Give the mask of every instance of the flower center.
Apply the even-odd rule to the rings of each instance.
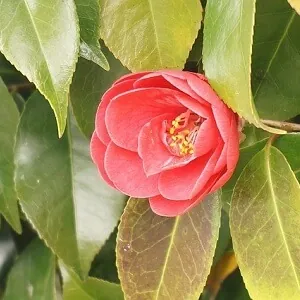
[[[187,112],[181,114],[172,121],[167,130],[167,141],[172,150],[176,155],[183,156],[194,153],[194,143],[196,139],[198,131],[202,122],[202,118],[197,115],[189,110],[185,111]]]

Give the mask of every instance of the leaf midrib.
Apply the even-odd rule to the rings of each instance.
[[[158,55],[161,66],[163,66],[161,53],[159,45],[158,34],[157,30],[156,29],[154,16],[154,12],[152,3],[151,1],[153,0],[147,0],[149,7],[150,12],[153,25],[153,27],[155,39]]]
[[[35,32],[38,42],[39,47],[43,56],[47,69],[50,78],[51,86],[54,92],[56,100],[58,99],[57,92],[53,83],[52,73],[50,72],[50,68],[44,52],[44,49],[42,45],[41,39],[39,35],[39,32],[35,24],[34,19],[31,13],[31,11],[27,2],[27,0],[23,0],[31,22]],[[62,118],[61,111],[59,108],[58,110],[60,121]],[[54,110],[55,112],[57,111],[55,110]]]
[[[294,266],[294,262],[289,248],[283,227],[276,201],[276,196],[273,187],[273,182],[271,173],[270,160],[271,145],[267,144],[266,148],[265,149],[265,164],[268,178],[269,178],[268,182],[270,191],[271,193],[271,197],[275,212],[276,218],[277,218],[279,227],[283,241],[285,247],[287,252],[288,258],[290,262],[296,281],[299,291],[300,289],[300,285],[298,277],[296,270]]]
[[[160,281],[158,285],[157,290],[155,297],[155,300],[159,300],[159,295],[161,288],[162,285],[164,281],[164,278],[167,267],[168,262],[174,241],[175,234],[177,230],[180,218],[180,216],[179,216],[177,217],[176,217],[170,237],[170,242],[167,251],[163,267],[161,276]]]
[[[290,27],[296,15],[296,11],[292,11],[291,17],[289,19],[286,26],[282,36],[279,41],[277,46],[270,60],[266,70],[254,94],[253,98],[255,99],[266,77],[269,72],[271,67],[278,52],[282,44],[288,33]]]

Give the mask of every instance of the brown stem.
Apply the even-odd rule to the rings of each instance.
[[[27,83],[12,84],[8,85],[8,90],[11,92],[18,92],[20,90],[33,88],[34,86],[34,84],[29,82],[25,82]]]
[[[282,121],[268,120],[261,120],[263,124],[264,123],[266,125],[277,128],[290,132],[300,132],[300,124],[295,123],[291,123]]]

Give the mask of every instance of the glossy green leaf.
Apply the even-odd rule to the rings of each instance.
[[[78,21],[75,6],[73,0],[34,0],[30,1],[24,0],[12,0],[10,1],[1,1],[0,6],[0,26],[1,30],[0,41],[0,50],[12,64],[32,81],[40,91],[49,101],[54,111],[57,120],[59,137],[63,134],[66,124],[69,88],[77,59],[79,46]]]
[[[158,216],[151,211],[148,200],[131,198],[128,202],[120,223],[117,244],[117,265],[121,283],[126,299],[137,300],[151,299],[190,300],[198,299],[202,291],[211,267],[219,232],[221,213],[221,207],[218,194],[209,196],[193,209],[184,215],[172,218]]]
[[[167,68],[176,69],[182,69],[188,56],[196,37],[201,24],[202,14],[202,8],[199,0],[179,0],[167,1],[145,0],[100,0],[102,10],[101,17],[101,35],[106,44],[116,57],[120,59],[122,63],[132,71],[149,70],[154,70]]]
[[[290,134],[278,137],[274,142],[274,146],[278,148],[283,154],[289,163],[292,169],[298,180],[299,182],[300,178],[300,158],[299,154],[300,148],[300,134]]]
[[[239,1],[241,0],[208,0],[206,5],[203,47],[203,62],[205,73],[214,89],[227,104],[242,117],[251,123],[268,131],[275,133],[282,133],[282,131],[267,126],[261,123],[252,98],[250,77],[251,71],[251,59],[253,32],[255,8],[255,0]]]
[[[102,51],[98,40],[100,35],[99,29],[100,17],[100,5],[99,0],[75,0],[75,2],[79,19],[80,31],[81,40],[80,49],[80,56],[97,64],[104,69],[108,71],[109,69],[109,65],[107,60]]]
[[[124,201],[124,196],[108,187],[100,178],[96,166],[92,163],[89,152],[89,143],[72,123],[61,139],[56,136],[55,120],[50,108],[41,95],[35,93],[27,102],[21,118],[17,139],[16,150],[16,185],[22,208],[27,217],[39,234],[49,246],[64,262],[83,277],[87,275],[92,260],[116,225],[123,209]]]
[[[277,0],[268,0],[264,1],[257,1],[254,41],[253,48],[252,83],[254,100],[260,116],[266,119],[284,120],[295,116],[300,113],[300,78],[298,75],[300,71],[300,41],[299,37],[300,17],[289,5],[287,1]]]
[[[244,149],[245,148],[255,144],[271,136],[272,135],[268,132],[254,126],[255,125],[247,124],[243,129],[242,135],[243,134],[245,138],[240,145],[240,148]]]
[[[45,300],[55,300],[55,257],[47,247],[40,240],[36,239],[25,250],[18,259],[10,272],[4,297],[4,300]]]
[[[15,168],[14,163],[14,149],[15,137],[19,120],[19,113],[13,99],[9,93],[1,78],[0,79],[0,150],[0,211],[5,218],[18,233],[22,231],[21,227],[17,202],[17,197],[14,182],[14,172]]]
[[[229,213],[229,209],[232,195],[234,187],[236,183],[244,168],[257,152],[263,149],[267,141],[267,139],[263,139],[263,140],[249,146],[244,147],[240,149],[240,154],[238,162],[235,170],[232,176],[227,183],[223,186],[222,191],[222,196],[223,208]]]
[[[63,299],[66,300],[123,300],[124,298],[120,285],[101,280],[95,278],[89,277],[84,281],[81,281],[79,277],[72,271],[64,266],[65,265],[60,264],[60,269],[62,274],[63,282]]]
[[[113,56],[108,50],[104,48],[105,54],[109,60],[111,69],[108,73],[91,62],[81,59],[79,59],[70,91],[70,98],[73,111],[79,127],[84,134],[89,138],[94,130],[95,127],[94,122],[97,108],[101,97],[104,93],[112,84],[116,80],[129,71],[116,59]]]
[[[234,249],[243,278],[250,295],[254,299],[276,299],[283,300],[290,299],[300,299],[300,239],[299,235],[300,219],[300,186],[284,155],[276,148],[268,144],[265,148],[255,155],[245,168],[237,182],[232,198],[230,214],[230,226]]]

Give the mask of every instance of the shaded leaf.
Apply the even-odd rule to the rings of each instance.
[[[15,300],[19,299],[26,300],[55,300],[55,257],[51,252],[40,240],[36,239],[30,244],[17,260],[9,275],[4,300]]]
[[[79,277],[72,271],[61,264],[60,265],[60,269],[62,274],[63,280],[63,299],[66,300],[120,300],[124,299],[123,293],[121,289],[120,285],[101,280],[95,278],[89,277],[84,281],[81,281]]]
[[[266,1],[257,1],[254,41],[253,48],[252,83],[254,100],[260,116],[263,118],[279,120],[285,120],[295,116],[300,113],[300,104],[299,100],[300,94],[300,77],[297,75],[300,71],[300,41],[299,37],[300,17],[296,13],[289,5],[287,1],[277,0],[268,0]]]
[[[251,300],[251,299],[248,293],[239,270],[237,270],[225,280],[216,298],[216,300]]]
[[[12,94],[14,101],[17,106],[18,109],[21,114],[24,108],[25,102],[25,101],[23,97],[18,93],[17,92],[13,92]]]
[[[206,286],[207,292],[208,290],[210,294],[212,299],[215,299],[219,291],[224,280],[237,269],[238,266],[233,251],[232,251],[225,253],[215,266],[211,269],[210,274],[209,274]]]
[[[128,202],[120,223],[117,244],[117,265],[122,286],[126,299],[138,300],[149,299],[167,299],[178,300],[187,299],[191,300],[199,298],[205,284],[211,266],[219,232],[221,212],[221,206],[217,194],[209,196],[196,207],[184,215],[173,218],[162,217],[155,214],[150,209],[148,200],[131,198]]]
[[[275,133],[283,133],[280,130],[268,127],[261,122],[253,102],[250,82],[252,41],[255,9],[255,0],[242,1],[238,0],[208,0],[206,5],[203,47],[203,62],[205,73],[214,89],[224,101],[228,105],[242,117],[251,123],[268,131]]]
[[[294,173],[298,180],[299,182],[300,178],[300,158],[299,154],[300,144],[300,134],[290,134],[278,137],[274,142],[274,146],[278,148],[283,154],[289,163]]]
[[[12,266],[14,264],[17,253],[17,250],[10,227],[2,220],[1,219],[0,240],[0,278],[1,282],[3,282],[5,277],[6,277],[8,271]]]
[[[97,108],[101,97],[104,93],[112,84],[116,79],[129,72],[126,68],[122,66],[120,62],[116,59],[113,56],[108,50],[104,48],[105,53],[109,60],[111,68],[109,73],[90,62],[82,59],[79,59],[70,91],[70,98],[73,111],[79,127],[84,134],[89,138],[94,130],[95,126],[94,122]]]
[[[71,82],[77,59],[79,44],[79,38],[77,22],[77,16],[75,6],[72,0],[35,0],[31,1],[21,0],[15,0],[11,1],[1,1],[0,6],[0,28],[2,29],[0,37],[0,50],[12,64],[32,81],[40,91],[49,101],[54,111],[57,120],[59,137],[63,134],[66,124],[69,86]]]
[[[250,295],[254,299],[299,299],[300,293],[299,277],[300,273],[300,258],[298,254],[300,249],[300,241],[298,230],[300,223],[300,186],[282,152],[268,144],[265,148],[255,155],[245,168],[236,184],[232,198],[230,214],[230,225],[234,249],[241,272]]]
[[[15,137],[19,120],[19,113],[13,99],[9,93],[1,78],[0,79],[0,146],[1,144],[0,151],[0,211],[13,228],[19,233],[22,231],[19,216],[16,191],[15,192],[14,173],[15,168],[14,163],[14,149]]]
[[[202,8],[199,0],[181,0],[165,1],[143,0],[100,0],[102,10],[101,17],[101,35],[106,44],[116,57],[120,59],[122,63],[132,71],[147,70],[154,70],[167,68],[176,69],[182,69],[188,56],[196,37],[201,24],[202,14]],[[168,14],[166,18],[165,11]]]
[[[14,83],[27,81],[26,77],[24,77],[21,73],[17,71],[13,65],[12,66],[10,62],[8,62],[2,53],[0,53],[0,76],[6,84],[14,84]]]
[[[292,8],[293,7],[295,9],[298,14],[300,14],[300,0],[288,0],[288,1]]]
[[[100,5],[99,0],[75,0],[75,2],[79,19],[80,30],[81,40],[80,49],[80,53],[81,57],[94,62],[104,69],[109,71],[109,65],[106,58],[102,52],[99,42],[99,38],[100,34],[99,30],[100,16]]]
[[[97,169],[90,159],[89,148],[89,142],[83,137],[74,124],[68,126],[67,131],[60,140],[57,136],[55,130],[55,120],[50,108],[40,94],[34,94],[27,102],[21,118],[17,139],[16,152],[16,185],[22,208],[29,220],[47,244],[64,262],[83,277],[87,275],[92,259],[99,250],[115,227],[122,211],[124,203],[124,196],[108,187],[99,177]]]

